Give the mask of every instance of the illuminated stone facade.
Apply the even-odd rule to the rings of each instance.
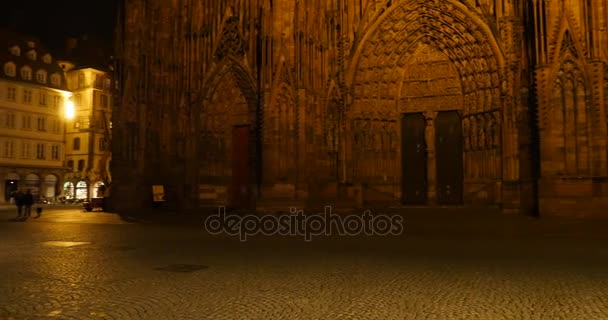
[[[5,30],[0,30],[0,43],[4,50],[0,58],[0,204],[10,203],[11,194],[18,189],[30,189],[36,197],[53,199],[62,193],[61,186],[66,169],[64,165],[65,146],[64,141],[64,101],[69,97],[63,72],[56,60],[41,44],[37,39]]]
[[[150,204],[152,184],[163,184],[167,190],[167,205],[181,208],[220,204],[238,207],[282,203],[373,205],[497,205],[510,212],[550,214],[602,214],[608,206],[607,124],[608,56],[607,1],[458,1],[454,0],[320,1],[215,0],[211,1],[132,1],[125,2],[119,22],[117,48],[118,91],[115,115],[112,201],[117,211]]]
[[[85,199],[103,197],[104,186],[110,182],[109,165],[112,156],[109,150],[111,109],[111,79],[108,73],[97,68],[87,67],[80,67],[67,61],[60,61],[60,65],[65,69],[68,88],[73,94],[71,98],[75,108],[75,118],[67,121],[65,138],[66,144],[66,165],[69,171],[65,176],[64,182],[65,196],[69,199]]]

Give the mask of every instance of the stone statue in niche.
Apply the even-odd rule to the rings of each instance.
[[[493,120],[494,126],[493,134],[494,146],[496,147],[500,146],[501,142],[501,137],[502,133],[501,126],[501,120],[500,113],[501,112],[497,111],[493,113],[494,122]]]
[[[391,127],[390,132],[390,143],[391,151],[394,152],[397,150],[398,138],[396,131],[394,123]]]
[[[425,138],[426,146],[429,152],[433,152],[434,150],[433,146],[435,145],[435,136],[434,119],[433,115],[431,115],[427,113],[426,115],[425,113],[426,119],[425,117],[426,122],[425,131]]]
[[[374,127],[372,130],[373,147],[372,145],[372,147],[374,152],[378,152],[381,151],[381,131]]]
[[[471,135],[470,133],[471,140],[470,144],[471,148],[471,150],[476,150],[477,148],[477,126],[475,117],[471,117],[470,129]]]
[[[464,150],[466,151],[470,150],[470,137],[471,133],[470,130],[470,123],[468,117],[463,120],[463,126],[464,146]]]
[[[494,122],[490,113],[487,113],[485,116],[486,133],[485,138],[485,142],[486,148],[492,148],[494,147],[493,140],[493,132]]]
[[[365,126],[365,128],[362,134],[363,136],[363,149],[365,152],[369,152],[372,148],[372,144],[371,140],[372,140],[371,134],[368,126]]]
[[[389,122],[385,122],[383,128],[383,134],[384,140],[383,142],[384,146],[383,151],[388,153],[389,152],[391,151],[391,135],[390,130],[391,132],[391,126]]]
[[[485,149],[486,147],[486,125],[483,116],[479,116],[477,124],[479,138],[478,139],[478,145],[479,149]]]

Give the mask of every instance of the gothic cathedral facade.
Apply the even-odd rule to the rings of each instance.
[[[506,211],[547,215],[606,215],[608,203],[608,0],[152,0],[124,0],[117,24],[117,99],[113,116],[112,204],[118,211],[152,204],[151,185],[164,185],[167,205],[185,209],[205,205],[251,208],[270,203],[300,204],[401,205],[496,205]]]

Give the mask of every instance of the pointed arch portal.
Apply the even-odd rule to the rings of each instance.
[[[364,36],[362,45],[355,55],[350,77],[354,101],[348,110],[346,126],[350,128],[352,142],[347,147],[352,179],[373,189],[363,201],[381,200],[382,194],[408,201],[445,204],[458,204],[472,201],[490,203],[498,202],[500,181],[503,177],[502,162],[503,108],[501,98],[501,85],[503,57],[487,25],[467,11],[466,7],[454,1],[436,0],[409,0],[394,6],[381,15]],[[416,174],[407,168],[409,163],[427,172],[425,177],[409,178],[407,173]],[[424,137],[420,136],[419,122],[412,119],[424,119]],[[424,153],[412,154],[418,148],[410,143],[424,145]],[[410,195],[406,193],[423,190],[427,195]],[[401,119],[410,119],[416,128],[403,128],[411,124]],[[399,143],[391,142],[391,137],[398,137]],[[423,154],[426,159],[424,165],[419,163]],[[416,134],[417,138],[407,134]]]
[[[199,200],[221,203],[237,208],[250,208],[255,205],[257,170],[256,164],[258,160],[256,147],[259,139],[256,128],[258,127],[255,89],[246,72],[236,64],[228,62],[215,75],[212,82],[212,89],[208,92],[198,119],[199,135],[197,144],[199,164],[198,168],[199,194]]]

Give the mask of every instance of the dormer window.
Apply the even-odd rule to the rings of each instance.
[[[78,88],[80,89],[85,87],[85,77],[84,73],[79,73],[78,76]]]
[[[11,76],[12,77],[16,76],[16,66],[14,63],[10,62],[9,62],[4,65],[4,71],[7,76]]]
[[[33,61],[35,61],[37,56],[35,50],[31,50],[27,52],[27,58]]]
[[[36,78],[37,82],[42,84],[46,84],[47,80],[47,75],[46,71],[42,70],[38,70],[36,74]]]
[[[51,64],[52,62],[52,58],[50,54],[45,54],[42,59],[43,59],[43,62],[47,64]]]
[[[55,73],[51,75],[51,83],[53,86],[60,87],[61,85],[61,78],[59,74]]]
[[[21,55],[21,51],[19,46],[14,46],[10,49],[10,53],[15,56],[19,56]]]
[[[31,80],[32,78],[32,71],[30,67],[26,66],[21,69],[21,75],[22,79],[27,80]]]
[[[28,47],[33,48],[35,48],[35,42],[33,41],[27,41],[27,43]]]

